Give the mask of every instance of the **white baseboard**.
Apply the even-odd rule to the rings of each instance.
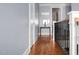
[[[29,47],[28,47],[22,55],[29,55],[30,52]]]
[[[42,33],[41,35],[49,35],[49,33]],[[40,35],[40,33],[38,34]]]
[[[36,43],[35,42],[38,40],[34,40],[32,45]]]
[[[30,51],[30,47],[31,48],[33,44],[36,44],[34,43],[38,40],[34,40],[31,46],[26,49],[25,52],[21,55],[29,55]]]

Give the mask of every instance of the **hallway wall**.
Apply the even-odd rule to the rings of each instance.
[[[14,54],[12,55],[19,54],[23,54],[26,49],[29,45],[29,4],[22,3],[24,4],[20,3],[16,4],[17,3],[13,3],[7,4],[9,3],[5,4],[7,3],[2,4],[4,3],[0,4],[0,52],[1,56],[3,54],[7,55],[5,54],[9,55],[7,54],[11,55]]]
[[[46,26],[52,27],[50,26],[52,25],[51,18],[51,10],[49,5],[42,6],[45,4],[39,4],[39,25],[40,27],[44,27],[43,20],[49,20],[50,23]],[[48,35],[49,34],[48,30],[44,30],[46,29],[42,30],[42,35]]]
[[[72,3],[71,5],[72,11],[79,11],[79,7],[78,9],[79,3]]]
[[[51,36],[52,34],[52,22],[53,24],[52,19],[53,19],[52,14],[52,8],[60,8],[59,12],[60,10],[59,15],[59,21],[65,20],[68,19],[67,14],[71,9],[70,8],[70,4],[60,3],[40,3],[39,6],[39,22],[40,26],[39,24],[40,27],[45,25],[43,25],[43,20],[49,20],[51,22],[46,26],[50,26],[51,28]],[[46,34],[48,35],[48,30],[42,30],[43,35]]]
[[[29,21],[30,25],[30,38],[29,40],[30,44],[30,48],[37,39],[38,37],[38,28],[39,30],[38,25],[38,4],[36,3],[37,4],[31,3],[30,4],[30,21],[29,19],[30,23]]]

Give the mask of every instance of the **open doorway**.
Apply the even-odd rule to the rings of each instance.
[[[54,40],[55,38],[55,31],[54,26],[55,28],[54,22],[59,21],[60,17],[60,15],[61,9],[59,8],[52,8],[52,34],[53,32],[52,36]]]
[[[59,10],[61,9],[57,8],[52,8],[52,21],[58,21],[59,19]]]

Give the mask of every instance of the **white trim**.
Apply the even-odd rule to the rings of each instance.
[[[44,16],[48,16],[49,14],[49,12],[41,12],[41,15]]]
[[[67,14],[67,15],[74,14],[79,14],[79,11],[72,11],[68,13]]]
[[[30,25],[31,27],[30,22],[31,24],[30,19],[31,21],[30,16],[31,18],[30,9],[31,11],[30,2],[29,5],[29,29],[28,27],[29,31],[29,45],[27,49],[26,49],[22,55],[28,55],[30,51],[30,31],[31,33],[30,27]]]
[[[28,47],[22,55],[29,55],[31,47],[32,47],[32,45],[34,45],[37,40],[34,40],[33,43],[30,47]]]
[[[34,22],[35,18],[35,4],[33,4],[33,16],[32,14],[34,23],[31,24],[31,26],[33,26],[32,31],[33,29],[33,34],[32,32],[33,38],[32,38],[34,42],[35,38],[35,20]],[[33,24],[34,25],[32,25],[32,24]],[[32,43],[33,45],[33,42]]]
[[[31,37],[30,39],[31,35],[30,33],[31,31],[31,27],[30,29],[31,25],[31,21],[30,23],[31,19],[31,4],[29,2],[29,44],[28,51],[30,51],[30,44],[31,46],[30,41]]]
[[[55,21],[53,21],[53,45],[55,42]]]
[[[76,55],[77,53],[77,49],[76,48],[77,44],[76,35],[76,31],[75,22],[74,18],[78,16],[79,15],[79,11],[72,11],[68,13],[69,17],[69,21],[70,33],[70,55]]]
[[[29,50],[29,46],[22,55],[29,55],[30,51]]]
[[[28,27],[29,31],[29,46],[24,52],[23,55],[28,54],[30,50],[29,48],[30,48],[30,22],[31,24],[30,19],[30,9],[31,11],[30,7],[31,9],[30,4],[29,2],[29,29]]]
[[[47,3],[43,4],[45,3],[40,3],[39,6],[50,6],[52,5]]]
[[[67,21],[65,20],[60,20],[58,21],[54,21],[54,23],[62,22],[63,21]]]

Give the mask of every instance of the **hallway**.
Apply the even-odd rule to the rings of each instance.
[[[36,42],[32,47],[30,53],[30,55],[64,55],[64,51],[63,50],[57,43],[58,42],[53,42],[52,38],[50,37],[52,36],[39,36],[38,40]]]

